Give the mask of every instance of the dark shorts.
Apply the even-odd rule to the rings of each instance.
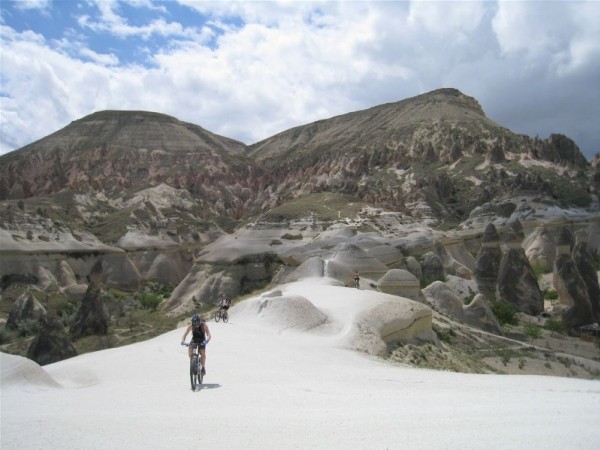
[[[228,310],[230,306],[222,306],[222,308],[220,309],[227,310]]]
[[[193,339],[192,340],[190,344],[190,345],[197,346],[201,349],[205,349],[206,346],[201,344],[201,341]]]

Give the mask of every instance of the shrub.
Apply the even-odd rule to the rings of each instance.
[[[516,311],[515,307],[510,304],[502,302],[492,302],[492,310],[498,321],[501,326],[504,326],[505,324],[512,325],[518,325],[518,319],[516,315]]]
[[[539,280],[543,274],[548,273],[549,271],[546,266],[537,264],[532,266],[533,271],[537,279]]]
[[[537,339],[541,337],[542,333],[542,329],[540,326],[533,324],[526,324],[524,331],[526,335],[532,339]]]
[[[558,299],[558,294],[556,290],[550,289],[546,289],[544,292],[544,298],[548,300],[553,301]]]
[[[563,333],[564,331],[564,327],[562,321],[557,320],[553,319],[550,319],[545,323],[544,328],[552,332],[553,333]]]
[[[436,326],[432,326],[433,330],[436,334],[438,337],[440,341],[447,343],[451,343],[452,339],[452,337],[456,335],[452,329],[447,329],[443,330]]]
[[[140,303],[144,309],[151,309],[152,312],[155,312],[162,300],[161,296],[153,293],[142,293],[139,297]]]

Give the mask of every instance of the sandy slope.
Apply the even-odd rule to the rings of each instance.
[[[329,317],[324,326],[306,329],[307,318],[282,311],[278,314],[257,313],[257,299],[235,306],[229,324],[209,323],[214,339],[209,345],[206,382],[201,392],[190,391],[186,352],[179,344],[183,328],[139,344],[84,355],[40,368],[24,358],[1,354],[1,449],[59,448],[64,449],[178,448],[277,449],[287,448],[368,449],[595,449],[600,441],[600,381],[532,376],[469,375],[399,367],[345,348],[355,334],[351,320],[373,301],[368,293],[346,288],[304,283],[283,287],[289,294],[301,293]],[[290,329],[291,322],[302,326]]]

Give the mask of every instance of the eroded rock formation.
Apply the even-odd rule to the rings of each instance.
[[[499,300],[505,302],[514,306],[517,311],[532,315],[537,315],[544,311],[544,302],[543,295],[538,284],[537,278],[521,245],[523,238],[522,225],[517,221],[511,224],[511,229],[506,232],[504,239],[505,250],[501,259],[498,274],[498,286],[497,291]]]
[[[103,302],[102,297],[103,291],[100,282],[102,274],[102,261],[98,261],[94,266],[90,275],[91,280],[71,328],[71,333],[76,339],[88,335],[103,335],[107,334],[110,317],[109,313]]]
[[[49,364],[69,358],[77,355],[78,353],[62,323],[56,319],[52,318],[42,320],[41,327],[31,344],[28,350],[27,357],[35,361],[41,365]]]
[[[553,274],[553,284],[558,294],[559,303],[563,309],[562,313],[562,317],[565,328],[570,335],[578,335],[580,327],[594,322],[593,309],[589,298],[587,286],[576,265],[571,255],[571,248],[573,241],[573,236],[566,226],[561,233],[557,245],[557,255],[554,263]]]

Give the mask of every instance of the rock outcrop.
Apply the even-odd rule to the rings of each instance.
[[[460,297],[447,285],[441,281],[437,281],[423,289],[423,293],[429,304],[437,311],[453,319],[470,325],[476,328],[496,334],[503,335],[502,329],[492,311],[488,301],[481,294],[477,294],[473,299],[469,305],[465,305]]]
[[[423,255],[421,263],[421,268],[423,280],[430,283],[437,280],[443,280],[446,274],[444,268],[443,263],[441,259],[436,252],[431,251]]]
[[[102,297],[103,291],[100,282],[102,274],[102,263],[100,260],[92,269],[90,276],[91,280],[85,295],[70,330],[72,335],[76,338],[91,335],[105,335],[107,334],[110,317],[109,313],[103,302]]]
[[[538,284],[537,278],[521,245],[523,238],[522,225],[517,221],[511,224],[511,229],[506,232],[504,237],[506,249],[500,262],[498,277],[498,299],[515,307],[518,312],[523,312],[530,315],[537,315],[544,311],[544,298]]]
[[[571,248],[573,241],[573,237],[569,230],[565,227],[560,236],[557,246],[557,255],[555,259],[553,271],[553,283],[558,295],[559,303],[563,309],[562,314],[563,323],[565,328],[570,335],[578,335],[580,327],[595,322],[591,302],[589,298],[587,285],[579,272],[575,263],[571,255]]]
[[[31,344],[28,350],[27,357],[41,365],[49,364],[69,358],[77,355],[78,353],[61,322],[53,318],[49,318],[42,321],[42,325]]]
[[[489,223],[483,233],[481,245],[476,258],[476,267],[474,272],[474,276],[479,290],[486,298],[494,300],[496,296],[496,293],[500,263],[502,259],[502,252],[500,248],[500,237],[494,225]]]
[[[37,322],[44,318],[47,314],[47,312],[43,305],[37,300],[30,289],[29,289],[18,298],[13,305],[9,313],[6,325],[8,328],[19,329],[26,325],[27,322],[33,321]]]
[[[598,274],[595,268],[594,268],[592,256],[584,236],[580,233],[577,237],[577,242],[573,249],[572,256],[574,262],[578,270],[586,285],[589,299],[592,307],[593,319],[600,324],[600,288],[598,278]]]

